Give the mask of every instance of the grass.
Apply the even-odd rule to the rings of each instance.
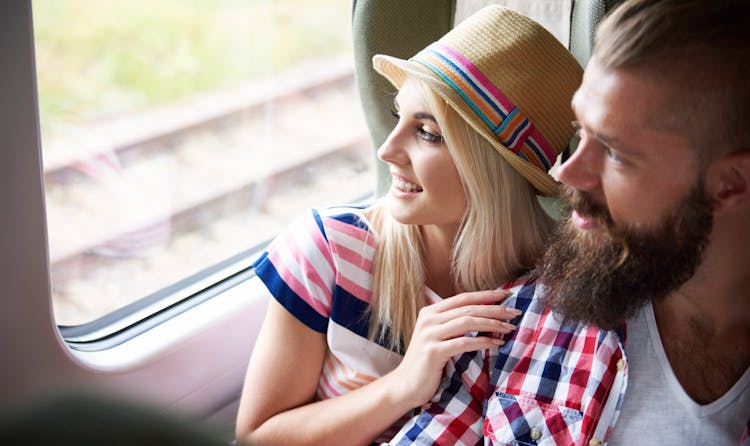
[[[99,0],[34,0],[33,5],[40,111],[43,132],[62,124],[78,123],[139,109],[203,91],[226,86],[250,78],[275,73],[301,60],[350,52],[348,0],[124,0],[103,2]]]

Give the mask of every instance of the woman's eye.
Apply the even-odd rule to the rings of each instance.
[[[390,111],[391,115],[397,119],[398,121],[400,118],[399,114],[395,109],[391,109]]]
[[[442,144],[443,140],[442,136],[431,133],[424,125],[418,128],[419,135],[420,133],[420,138],[430,143],[435,144]]]

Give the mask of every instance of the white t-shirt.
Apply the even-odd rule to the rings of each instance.
[[[706,405],[698,405],[684,390],[671,369],[658,332],[652,306],[648,304],[637,316],[628,322],[625,351],[628,359],[629,369],[628,386],[621,413],[608,444],[616,446],[623,445],[655,446],[726,445],[737,446],[750,414],[750,368],[746,371],[730,390],[718,400]]]

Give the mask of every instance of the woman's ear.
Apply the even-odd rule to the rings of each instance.
[[[715,212],[731,211],[738,207],[750,206],[750,150],[745,150],[728,154],[713,163],[707,174],[707,189],[715,204],[714,208]]]

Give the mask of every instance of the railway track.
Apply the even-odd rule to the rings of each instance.
[[[192,101],[154,110],[116,122],[101,122],[44,150],[50,254],[56,318],[60,324],[71,325],[86,322],[173,283],[273,236],[306,207],[348,201],[372,189],[372,153],[355,91],[352,67],[347,61],[299,68],[275,79],[255,82],[230,91],[203,96]]]

